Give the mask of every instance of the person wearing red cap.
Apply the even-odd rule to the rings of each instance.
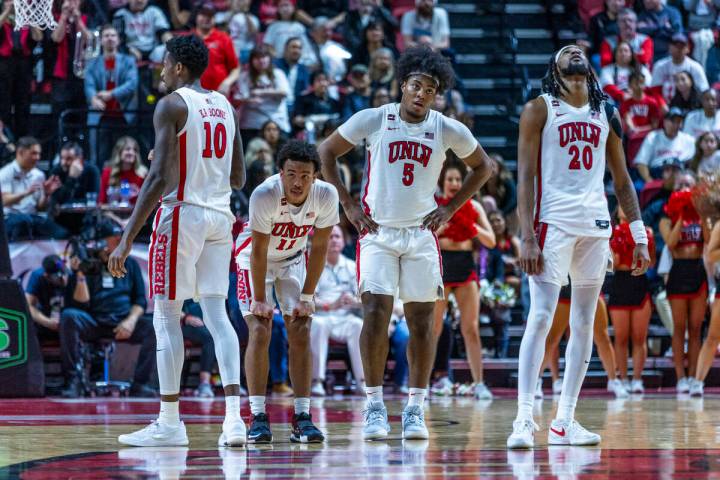
[[[224,95],[228,96],[232,85],[238,80],[240,70],[238,58],[231,37],[226,33],[216,29],[214,21],[215,8],[210,2],[201,6],[196,15],[196,34],[203,40],[209,51],[209,60],[207,68],[201,78],[202,87],[211,90],[216,90]]]

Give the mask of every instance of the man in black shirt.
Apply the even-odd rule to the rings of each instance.
[[[326,74],[323,70],[318,70],[312,73],[311,78],[312,92],[302,96],[296,100],[292,121],[294,126],[301,129],[305,127],[306,117],[312,115],[340,115],[340,106],[338,101],[330,97],[328,92],[329,80]]]
[[[147,305],[143,275],[137,262],[131,256],[126,260],[127,275],[122,278],[113,278],[105,267],[111,252],[117,247],[122,231],[113,224],[101,224],[98,228],[98,237],[103,239],[104,248],[99,254],[100,265],[99,272],[83,273],[82,268],[74,271],[69,280],[68,287],[72,293],[68,307],[62,313],[60,321],[61,354],[64,372],[68,378],[68,384],[63,396],[76,397],[81,393],[81,376],[82,366],[81,343],[102,338],[113,338],[117,340],[125,340],[132,344],[141,344],[130,394],[134,396],[156,396],[156,391],[147,385],[151,374],[155,368],[155,352],[156,344],[152,318],[144,314]]]
[[[62,184],[51,196],[52,205],[58,206],[70,203],[81,203],[85,204],[88,199],[88,193],[95,194],[96,202],[100,181],[100,175],[97,167],[91,163],[85,163],[82,147],[77,142],[67,142],[61,147],[59,164],[52,169],[51,174],[57,176]],[[56,222],[68,229],[72,234],[79,234],[85,214],[71,213],[61,213],[55,218]]]

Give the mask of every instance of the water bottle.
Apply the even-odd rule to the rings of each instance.
[[[126,180],[122,180],[120,188],[120,206],[128,206],[130,198],[130,183]]]
[[[316,138],[315,126],[314,122],[310,121],[306,121],[305,127],[306,133],[306,139],[307,143],[311,144],[315,144]]]

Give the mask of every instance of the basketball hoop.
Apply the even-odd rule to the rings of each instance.
[[[35,27],[41,29],[55,29],[57,26],[52,13],[52,0],[13,0],[15,15],[15,30],[19,30],[26,26]]]

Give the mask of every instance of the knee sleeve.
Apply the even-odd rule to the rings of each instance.
[[[165,395],[173,395],[179,393],[184,356],[184,348],[182,331],[180,323],[183,301],[156,300],[153,321],[156,338],[156,353],[160,394]]]
[[[223,386],[234,385],[240,383],[240,351],[238,338],[228,318],[225,306],[225,299],[221,297],[204,297],[200,299],[200,303],[203,313],[204,322],[213,337],[215,348],[215,352],[219,368]]]

